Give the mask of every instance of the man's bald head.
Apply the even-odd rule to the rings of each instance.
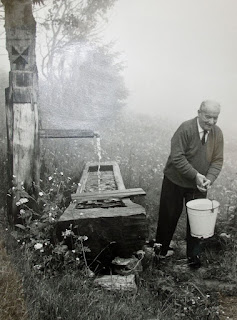
[[[221,107],[219,103],[213,100],[206,100],[201,103],[200,108],[199,110],[202,111],[207,112],[211,111],[218,112],[220,113]]]
[[[202,102],[198,111],[199,124],[203,129],[204,130],[210,131],[211,129],[216,123],[217,122],[221,107],[219,103],[215,101],[211,100],[206,100]]]

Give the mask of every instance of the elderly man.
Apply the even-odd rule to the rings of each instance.
[[[178,221],[183,209],[183,202],[187,203],[190,200],[206,197],[207,191],[211,186],[220,173],[223,163],[223,137],[221,129],[216,125],[220,111],[220,104],[214,101],[207,100],[202,102],[198,112],[198,116],[190,120],[183,122],[174,134],[171,140],[171,151],[164,170],[164,176],[161,193],[158,224],[156,238],[156,242],[161,244],[160,258],[163,258],[172,255],[173,251],[169,246],[176,228]],[[201,266],[200,255],[200,239],[191,236],[189,223],[187,218],[187,249],[188,265],[193,268],[197,268]]]

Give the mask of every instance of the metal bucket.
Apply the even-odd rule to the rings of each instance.
[[[214,232],[217,216],[219,212],[219,206],[220,206],[219,202],[215,200],[203,199],[196,199],[190,201],[186,204],[191,233],[192,237],[203,238],[208,238],[214,235]]]

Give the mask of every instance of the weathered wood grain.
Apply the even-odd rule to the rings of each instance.
[[[99,163],[87,163],[83,172],[76,194],[72,195],[73,201],[59,219],[57,229],[59,238],[64,230],[72,226],[75,233],[81,235],[85,235],[89,238],[84,244],[90,248],[91,252],[87,254],[88,259],[105,265],[111,262],[114,257],[118,256],[126,258],[130,257],[133,253],[142,248],[148,236],[148,227],[145,209],[141,206],[131,201],[130,197],[146,194],[144,190],[140,188],[126,189],[125,188],[118,164],[112,161],[100,163],[100,171],[103,187],[113,188],[115,183],[116,190],[108,190],[92,192],[84,192],[88,189],[93,189],[94,184],[98,186],[98,176],[97,174]],[[113,203],[112,199],[117,199],[118,197],[121,201],[116,201],[116,206],[113,207]],[[90,209],[86,204],[84,208],[82,203],[91,204]],[[111,198],[110,206],[104,207]],[[97,206],[99,201],[101,201],[101,206]]]
[[[137,196],[146,195],[146,192],[141,188],[132,188],[134,189],[112,190],[100,192],[90,192],[79,194],[72,194],[71,196],[73,201],[74,200],[80,201],[81,200],[85,201],[94,200],[100,200],[113,198],[117,198],[121,199],[124,198],[128,198],[132,196]]]
[[[38,93],[38,82],[35,51],[36,29],[36,23],[32,11],[32,3],[27,0],[18,1],[18,0],[3,1],[5,12],[6,46],[8,53],[10,65],[9,82],[9,87],[6,91],[7,125],[8,149],[8,158],[9,187],[15,186],[12,190],[11,204],[8,205],[8,212],[13,214],[14,219],[17,219],[18,209],[14,203],[21,197],[21,191],[24,190],[32,196],[36,198],[39,188],[39,146],[38,123],[38,109],[37,105]]]

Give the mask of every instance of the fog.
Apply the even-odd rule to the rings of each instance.
[[[237,9],[237,0],[148,0],[119,0],[110,15],[108,25],[104,32],[104,39],[114,41],[116,50],[120,51],[127,67],[124,73],[127,86],[130,92],[130,96],[128,100],[128,108],[135,112],[162,115],[171,118],[183,120],[195,116],[202,100],[213,99],[221,103],[222,109],[218,124],[226,131],[235,132],[235,122],[237,99],[237,21],[236,17]]]
[[[130,93],[127,103],[127,108],[135,113],[141,113],[149,115],[157,115],[178,121],[185,120],[196,115],[200,102],[206,99],[215,99],[222,105],[222,110],[218,124],[227,132],[237,133],[235,127],[237,96],[237,21],[236,17],[237,9],[237,0],[231,0],[140,0],[119,0],[109,14],[108,23],[103,29],[101,37],[105,43],[114,42],[114,50],[121,53],[120,59],[125,62],[126,67],[124,71],[125,82]],[[1,37],[1,67],[9,68],[6,51],[4,53],[4,41]],[[4,35],[3,22],[1,22],[1,29]]]

